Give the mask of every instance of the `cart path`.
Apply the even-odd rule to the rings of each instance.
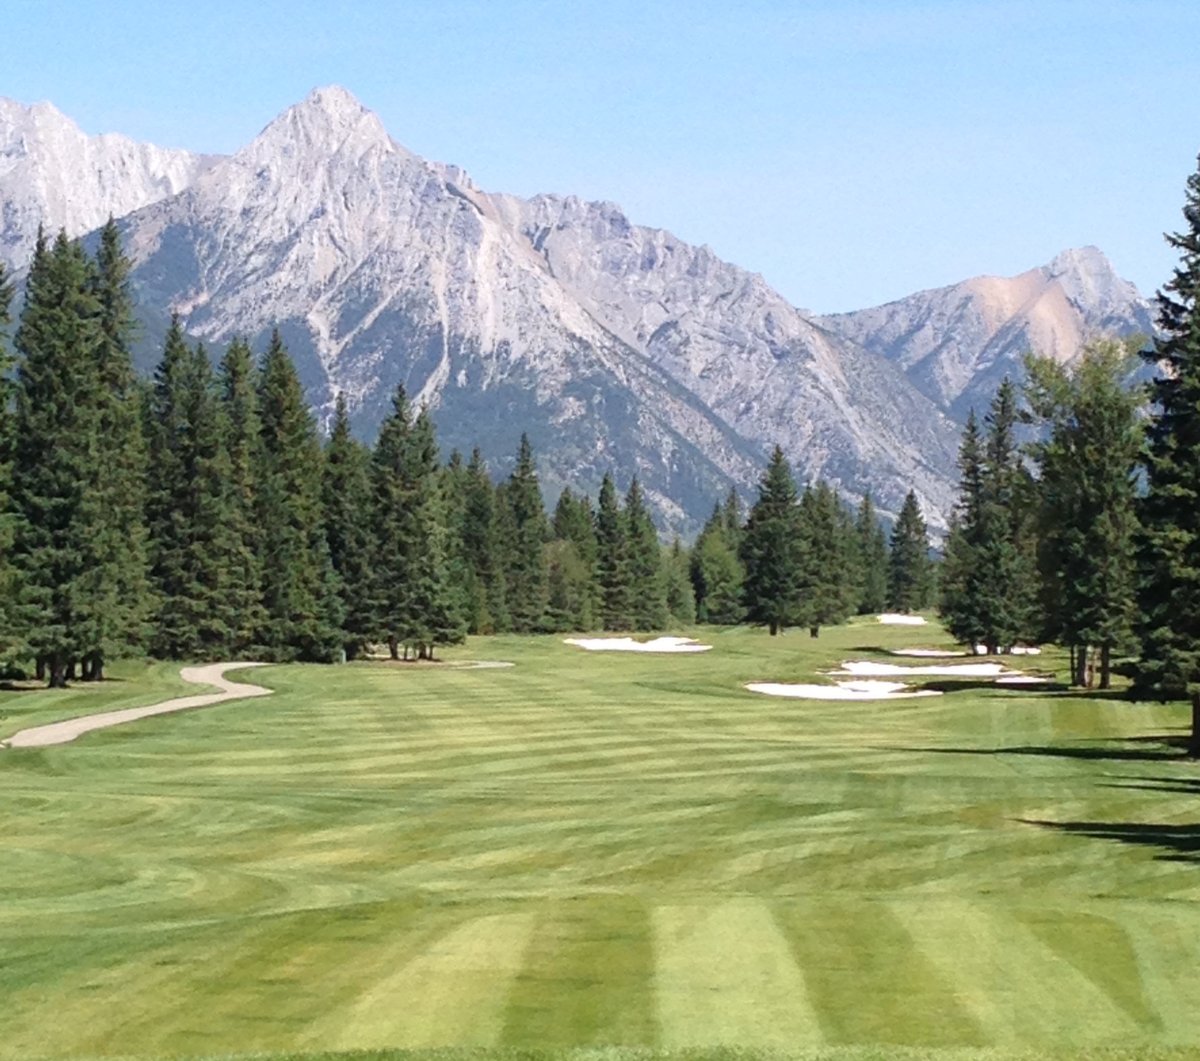
[[[153,716],[226,702],[232,700],[269,695],[274,691],[258,685],[233,681],[223,677],[226,671],[267,665],[256,662],[226,662],[181,668],[180,676],[186,683],[215,686],[220,692],[180,697],[145,706],[99,713],[27,728],[0,742],[0,747],[42,747],[67,743],[86,733]]]

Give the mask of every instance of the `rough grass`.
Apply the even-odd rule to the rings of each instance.
[[[945,697],[872,703],[783,701],[743,692],[746,680],[809,680],[818,669],[886,647],[937,643],[937,631],[863,625],[772,639],[758,631],[699,632],[717,647],[703,655],[594,655],[550,639],[480,638],[449,656],[514,660],[507,671],[368,664],[338,668],[276,667],[255,674],[276,696],[138,722],[56,748],[0,751],[4,843],[0,938],[0,1058],[536,1058],[629,1061],[661,1057],[766,1058],[1174,1058],[1200,1054],[1200,772],[1178,756],[1186,709],[936,679]],[[143,703],[177,691],[161,668],[131,673],[127,693]],[[14,692],[32,719],[79,713],[79,703]],[[1061,658],[1042,657],[1024,664],[1066,671]]]

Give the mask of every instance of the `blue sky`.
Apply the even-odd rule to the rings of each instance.
[[[763,275],[794,303],[820,312],[862,307],[981,273],[1011,274],[1044,262],[1065,247],[1095,243],[1147,294],[1168,278],[1174,259],[1160,234],[1179,225],[1184,183],[1200,152],[1200,4],[1196,0],[921,2],[652,2],[323,2],[85,3],[7,0],[0,93],[25,102],[48,98],[89,132],[117,131],[167,145],[228,153],[253,137],[274,115],[318,85],[342,83],[380,115],[393,137],[424,156],[460,164],[486,189],[528,194],[549,191],[615,200],[639,223],[665,227]]]

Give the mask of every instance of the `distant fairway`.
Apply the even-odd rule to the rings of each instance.
[[[277,695],[138,722],[54,748],[0,751],[0,1058],[311,1056],[333,1051],[476,1047],[457,1056],[518,1056],[527,1050],[601,1058],[697,1055],[862,1058],[1060,1056],[1200,1057],[1200,774],[1167,743],[1183,734],[1185,708],[962,685],[943,697],[874,703],[786,701],[744,692],[744,681],[796,681],[874,648],[929,644],[937,630],[863,625],[772,639],[760,631],[689,631],[716,647],[701,655],[592,654],[550,639],[475,639],[448,658],[512,660],[509,670],[418,666],[276,667],[253,675]],[[126,670],[129,685],[71,694],[0,693],[0,733],[77,712],[89,695],[100,709],[174,695],[179,685],[161,668]],[[1059,658],[1021,664],[1066,670]]]

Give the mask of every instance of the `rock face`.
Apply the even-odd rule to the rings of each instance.
[[[1103,334],[1153,333],[1153,310],[1132,284],[1118,277],[1105,255],[1094,246],[1062,252],[1047,265],[1010,278],[978,277],[949,287],[921,292],[882,306],[823,318],[823,324],[897,364],[923,393],[958,420],[972,407],[982,411],[1004,375],[1021,376],[1021,361],[1028,350],[1046,354],[1064,362],[1071,360],[1088,339]]]
[[[166,311],[179,312],[189,332],[216,347],[239,335],[258,343],[279,326],[315,407],[326,412],[339,391],[346,395],[358,433],[372,437],[398,383],[433,410],[444,447],[479,447],[502,470],[528,431],[549,493],[566,484],[593,492],[607,469],[623,483],[637,473],[665,528],[692,530],[731,485],[750,493],[773,443],[782,444],[803,482],[823,475],[852,498],[870,489],[883,512],[895,512],[912,486],[933,526],[943,525],[952,502],[958,411],[965,399],[984,389],[1030,337],[1054,339],[1067,357],[1087,329],[1126,320],[1137,293],[1114,278],[1098,251],[1069,252],[1047,267],[1008,281],[977,280],[858,314],[816,319],[790,305],[760,278],[659,230],[634,225],[615,205],[554,196],[524,199],[482,191],[461,169],[419,158],[391,139],[378,119],[343,89],[319,89],[273,121],[251,144],[227,158],[206,158],[139,145],[119,137],[87,137],[46,104],[28,108],[0,101],[0,198],[5,218],[0,252],[17,267],[26,262],[38,221],[79,234],[119,215],[149,338],[158,337]]]
[[[211,158],[135,142],[121,135],[88,136],[48,102],[25,106],[0,97],[0,259],[15,270],[28,263],[39,223],[51,234],[64,227],[70,236],[79,236],[102,225],[110,215],[117,217],[177,193],[190,184],[211,162]]]

